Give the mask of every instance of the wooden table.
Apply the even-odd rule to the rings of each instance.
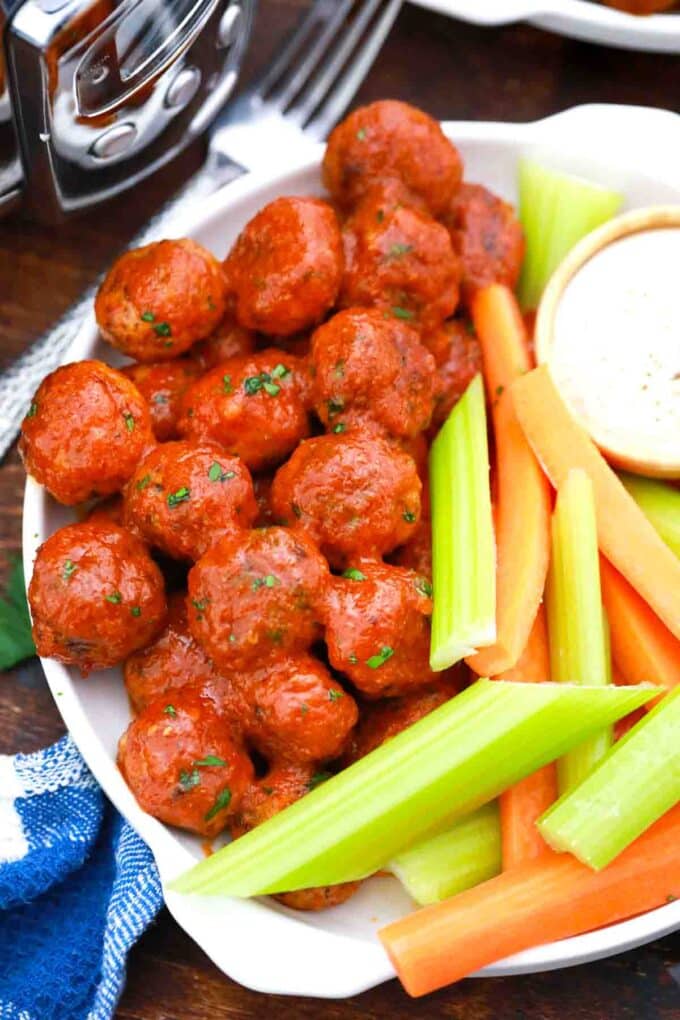
[[[420,1001],[410,1001],[395,981],[348,1001],[334,1002],[273,997],[268,1000],[225,979],[164,912],[131,954],[128,984],[117,1015],[123,1020],[214,1020],[268,1016],[279,1020],[425,1017],[478,1020],[666,1020],[680,1016],[680,934],[620,957],[576,969],[521,978],[489,981],[473,980]],[[412,101],[436,117],[528,121],[582,102],[610,101],[678,108],[678,58],[605,49],[569,41],[522,25],[494,30],[476,29],[406,4],[392,33],[356,99],[357,104],[386,96]],[[26,221],[18,215],[0,223],[0,363],[4,364],[42,332],[97,275],[151,213],[201,161],[198,146],[137,191],[55,231]],[[35,661],[4,675],[0,681],[0,753],[33,750],[59,737],[64,730]],[[6,577],[8,558],[19,550],[23,477],[15,449],[0,468],[0,572]],[[249,64],[259,67],[304,4],[304,0],[262,0]]]

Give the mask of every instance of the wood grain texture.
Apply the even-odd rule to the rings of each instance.
[[[274,1020],[398,1020],[409,1017],[454,1020],[673,1020],[680,1015],[680,935],[614,959],[565,971],[504,980],[472,980],[423,1000],[410,1001],[395,982],[350,1000],[339,1002],[261,996],[241,988],[224,977],[164,912],[132,953],[128,984],[117,1014],[120,1020],[243,1020],[267,1015]],[[391,96],[411,101],[439,118],[528,121],[582,102],[624,102],[678,109],[678,58],[605,49],[559,38],[523,25],[494,30],[479,29],[435,15],[407,4],[355,103]],[[152,181],[99,210],[55,230],[28,222],[18,214],[0,222],[0,367],[41,333],[89,284],[148,217],[201,162],[201,145],[196,145]],[[57,738],[64,730],[35,661],[0,677],[0,753],[33,750]],[[5,579],[11,555],[20,548],[22,472],[15,449],[0,468],[0,577]],[[305,4],[305,0],[262,0],[248,67],[261,66]]]

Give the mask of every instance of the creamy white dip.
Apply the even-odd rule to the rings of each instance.
[[[671,463],[680,461],[680,226],[645,230],[625,236],[600,250],[576,272],[564,291],[556,310],[552,348],[549,356],[550,370],[564,398],[600,445],[609,450],[642,461],[650,457]]]

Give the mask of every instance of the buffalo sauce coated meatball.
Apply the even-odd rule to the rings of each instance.
[[[309,654],[274,660],[260,672],[256,681],[249,686],[253,715],[249,738],[258,751],[268,758],[298,761],[322,761],[337,757],[343,749],[348,737],[358,718],[356,701],[331,676],[327,669]]]
[[[221,444],[228,452],[240,457],[254,471],[279,463],[292,451],[300,440],[309,434],[310,425],[307,409],[307,382],[305,366],[299,359],[278,349],[270,348],[249,356],[234,358],[217,366],[196,382],[186,393],[179,428],[181,434],[196,440],[210,440]]]
[[[394,436],[412,437],[428,426],[432,414],[435,385],[435,365],[432,357],[421,344],[415,331],[397,320],[387,319],[379,311],[359,308],[338,313],[313,333],[310,359],[316,412],[328,429],[342,433],[350,426],[370,420]]]
[[[286,761],[279,761],[274,763],[264,777],[251,784],[242,799],[240,811],[231,818],[229,827],[232,838],[237,838],[271,818],[300,799],[329,777],[327,773],[317,771],[312,763],[294,763]],[[293,909],[316,911],[341,904],[350,898],[361,885],[358,881],[343,884],[305,889],[277,895],[275,899]]]
[[[178,438],[177,423],[179,418],[182,398],[187,389],[200,373],[200,367],[189,358],[181,358],[170,362],[161,362],[149,364],[135,364],[123,367],[120,371],[133,382],[148,404],[153,432],[157,440],[161,442]]]
[[[342,244],[335,212],[329,204],[316,198],[282,197],[265,206],[243,229],[224,263],[229,291],[235,300],[236,319],[243,326],[276,336],[290,335],[317,323],[336,300],[342,273]]]
[[[326,641],[331,665],[346,674],[366,697],[380,697],[404,693],[432,682],[434,678],[429,666],[430,628],[429,618],[432,611],[432,588],[427,580],[409,570],[386,564],[361,561],[359,566],[349,568],[341,578],[335,578],[329,592],[326,625]]]
[[[125,491],[124,521],[151,544],[176,559],[196,560],[213,544],[223,536],[251,526],[258,514],[250,473],[239,458],[227,455],[216,443],[177,441],[158,445],[141,460]]]
[[[457,694],[459,689],[457,678],[453,672],[449,670],[450,674],[414,693],[375,702],[365,707],[360,722],[353,735],[350,746],[343,760],[347,765],[358,760],[427,715]]]
[[[461,287],[463,300],[468,306],[476,290],[493,283],[499,283],[514,288],[518,280],[524,253],[524,238],[522,228],[513,207],[482,186],[475,184],[463,184],[455,196],[442,220],[450,231],[454,248],[459,255],[462,267]]]
[[[163,624],[166,614],[164,583],[160,571],[140,541],[124,529],[112,523],[101,521],[73,523],[58,530],[39,548],[28,592],[33,621],[33,637],[39,654],[78,666],[83,674],[118,663],[154,638]]]
[[[227,313],[213,334],[206,339],[194,345],[191,350],[190,356],[204,373],[227,360],[237,356],[250,354],[256,347],[256,337],[253,332],[237,324],[231,313]]]
[[[379,436],[357,432],[346,435],[324,435],[301,443],[289,460],[276,474],[272,488],[272,504],[278,517],[299,529],[307,531],[319,544],[323,552],[334,565],[341,565],[356,554],[382,556],[407,541],[419,519],[421,484],[412,458]]]
[[[230,816],[238,811],[243,795],[253,781],[253,766],[239,741],[235,738],[231,725],[218,711],[212,699],[195,687],[186,686],[173,693],[172,712],[168,712],[164,697],[153,702],[132,722],[120,740],[118,762],[125,779],[143,810],[166,823],[210,837],[217,835],[226,825]]]
[[[145,362],[173,359],[213,332],[225,313],[225,281],[220,263],[211,253],[192,239],[158,241],[126,252],[116,260],[100,287],[95,300],[95,311],[97,322],[104,338],[115,347],[135,360]]]
[[[423,337],[423,342],[432,353],[437,364],[437,378],[436,399],[433,417],[433,425],[440,426],[445,422],[451,410],[464,394],[472,380],[482,369],[482,358],[480,345],[476,337],[465,322],[454,319],[445,323],[436,331]]]
[[[327,564],[312,541],[306,536],[283,528],[274,527],[242,533],[218,542],[189,572],[189,620],[191,631],[217,665],[227,671],[251,670],[259,666],[265,657],[308,647],[320,634],[320,624],[329,576]]]
[[[356,305],[375,306],[388,315],[427,329],[433,328],[453,313],[459,301],[460,264],[447,229],[423,212],[401,204],[386,210],[381,198],[369,194],[358,206],[343,228],[345,267],[339,301],[342,308]]]
[[[396,178],[423,200],[435,216],[446,210],[462,179],[462,162],[457,149],[444,135],[438,123],[426,114],[405,103],[392,100],[383,100],[355,110],[331,132],[323,162],[323,180],[333,198],[343,207],[351,207],[375,181],[384,178]]]
[[[99,361],[87,360],[62,366],[47,376],[37,390],[21,428],[20,452],[27,472],[46,488],[58,502],[73,505],[96,496],[105,496],[119,491],[128,480],[145,448],[153,443],[149,413],[145,400],[135,386],[119,372]]]
[[[125,684],[133,710],[138,713],[162,695],[168,695],[188,683],[205,684],[213,678],[215,669],[211,661],[189,631],[187,616],[186,598],[184,592],[176,592],[168,599],[168,613],[165,627],[151,644],[133,653],[125,662],[123,671]]]

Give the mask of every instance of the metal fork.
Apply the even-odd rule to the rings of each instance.
[[[278,166],[304,158],[328,133],[351,100],[373,62],[400,9],[402,0],[315,0],[266,72],[240,97],[217,116],[210,133],[207,158],[203,166],[128,245],[133,248],[164,236],[170,222],[192,204],[248,170],[269,168],[274,157]],[[54,325],[7,369],[0,379],[0,460],[11,445],[33,394],[43,377],[59,364],[91,308],[99,280]]]

